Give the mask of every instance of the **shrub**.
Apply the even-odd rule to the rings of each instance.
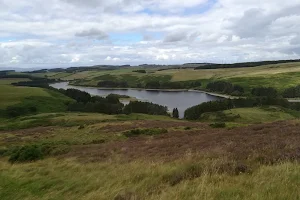
[[[211,126],[209,127],[216,128],[225,128],[226,126],[227,125],[223,122],[217,122],[209,125]]]
[[[44,158],[44,155],[40,146],[34,145],[27,145],[29,146],[18,147],[13,150],[10,156],[9,161],[9,162],[13,163],[18,162],[23,162],[34,161],[39,160]]]
[[[9,162],[13,163],[20,162],[30,162],[40,160],[49,155],[59,155],[67,153],[70,149],[68,145],[65,145],[68,143],[58,143],[60,144],[54,143],[45,143],[41,144],[36,144],[28,145],[20,147],[13,147],[13,148],[6,151],[5,155],[9,156]]]
[[[167,129],[155,128],[153,129],[134,129],[126,132],[123,134],[127,137],[132,137],[141,135],[145,135],[149,136],[163,134],[163,133],[167,133],[168,131]]]

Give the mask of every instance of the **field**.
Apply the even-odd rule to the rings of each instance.
[[[294,119],[300,117],[300,114],[296,111],[294,111],[275,106],[265,106],[267,107],[242,108],[238,108],[212,113],[204,113],[202,116],[202,120],[205,121],[216,121],[225,120],[225,122],[231,123],[229,122],[240,124],[240,125],[244,124],[248,125],[249,124],[254,124],[271,122],[278,121],[289,120]]]
[[[0,94],[1,92],[0,101],[0,109],[6,108],[7,106],[12,105],[19,103],[25,98],[31,96],[44,97],[48,97],[50,96],[44,89],[40,88],[19,87],[15,87],[9,84],[18,81],[23,81],[24,79],[9,79],[3,80],[2,78],[0,81]]]
[[[26,79],[0,79],[0,94],[1,92],[0,101],[0,111],[8,107],[8,106],[19,105],[19,106],[32,105],[36,106],[41,112],[61,111],[65,110],[65,105],[63,104],[72,100],[59,93],[54,92],[46,89],[41,88],[23,87],[16,87],[10,84],[15,82],[26,81]]]
[[[235,199],[255,200],[292,199],[300,199],[300,148],[300,112],[277,106],[270,106],[247,108],[239,108],[211,113],[204,113],[198,121],[179,120],[170,117],[140,114],[128,114],[110,115],[95,113],[79,113],[66,111],[67,104],[73,100],[55,91],[40,88],[18,87],[9,84],[24,79],[0,79],[1,102],[2,110],[10,106],[24,106],[33,105],[38,108],[38,112],[16,117],[2,117],[0,121],[0,199],[7,200],[25,199],[30,200],[40,199],[44,200],[57,199],[99,199],[128,200],[159,199],[163,200],[178,199],[230,200]],[[175,75],[170,74],[176,70],[161,71],[150,74],[138,74],[124,69],[117,72],[117,79],[125,79],[134,82],[136,77],[153,80],[163,76],[167,80],[174,80]],[[83,72],[69,76],[70,79],[76,78],[89,77],[88,82],[96,82],[92,76],[110,79],[112,75],[108,75],[103,72],[96,74],[89,72]],[[265,78],[262,74],[274,68],[262,67],[266,70],[251,68],[246,80],[251,83],[250,79]],[[296,66],[290,65],[273,71],[270,76],[287,76],[289,70],[296,70]],[[240,79],[243,74],[233,74],[235,69],[231,69],[230,81]],[[224,121],[225,127],[216,129],[213,125]],[[51,76],[69,77],[57,72]],[[29,157],[35,157],[30,161],[24,159]],[[176,71],[183,72],[191,71],[186,69]],[[297,81],[296,75],[291,80]],[[37,74],[42,77],[46,74]]]
[[[209,123],[181,121],[165,117],[150,118],[146,115],[114,116],[98,114],[72,113],[53,113],[18,118],[10,121],[17,129],[8,127],[0,132],[0,143],[2,151],[21,145],[49,145],[56,150],[43,160],[30,163],[21,163],[11,164],[7,162],[8,157],[1,157],[0,162],[0,199],[173,199],[297,199],[300,195],[298,188],[300,184],[299,161],[299,120],[283,121],[237,128],[214,129],[210,127]],[[125,132],[137,129],[144,129],[153,130],[160,128],[166,129],[167,133],[149,136],[126,137]],[[25,122],[31,126],[21,127],[19,122]],[[238,112],[246,114],[251,110]],[[37,125],[34,121],[41,121]]]
[[[39,76],[46,76],[50,78],[55,78],[67,81],[76,81],[71,83],[78,85],[97,86],[98,81],[105,80],[115,80],[128,82],[130,87],[136,87],[137,83],[155,80],[164,81],[181,81],[200,80],[202,83],[202,89],[206,88],[206,83],[217,80],[223,80],[243,86],[245,88],[246,94],[249,94],[252,88],[261,86],[270,87],[274,87],[281,92],[286,88],[298,85],[300,84],[300,62],[295,63],[277,64],[246,68],[218,69],[204,69],[200,70],[186,69],[172,69],[159,71],[154,69],[147,69],[147,74],[132,72],[138,68],[126,68],[113,70],[86,71],[74,73],[67,73],[63,72],[57,73],[50,73],[36,74]]]

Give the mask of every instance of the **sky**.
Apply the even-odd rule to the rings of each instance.
[[[119,65],[128,64],[135,65],[147,63],[152,64],[178,64],[196,62],[231,63],[237,62],[284,59],[300,59],[300,0],[154,0],[21,0],[0,0],[0,68],[12,68],[17,67],[30,68],[35,67],[44,68],[95,65],[100,64]]]

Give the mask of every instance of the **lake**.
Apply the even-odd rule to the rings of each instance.
[[[73,86],[68,84],[68,82],[62,82],[49,85],[58,89],[68,89],[72,88],[84,91],[92,95],[105,96],[112,93],[114,94],[127,95],[136,98],[141,101],[146,101],[154,103],[161,105],[167,106],[171,112],[174,108],[178,108],[180,118],[184,118],[184,111],[188,108],[205,102],[218,100],[222,99],[205,93],[193,91],[161,91],[157,90],[131,89],[106,89],[89,87],[77,86]]]

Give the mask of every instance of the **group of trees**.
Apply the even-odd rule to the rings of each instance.
[[[282,95],[284,96],[282,97],[289,98],[296,98],[300,97],[300,85],[297,86],[288,88],[284,90]]]
[[[104,98],[105,97],[95,96],[91,96],[89,93],[75,89],[69,89],[65,90],[61,89],[59,91],[65,95],[77,101],[68,105],[68,110],[70,111],[83,112],[93,112],[109,114],[118,114],[122,113],[123,106],[124,106],[119,100],[118,96],[111,94]]]
[[[285,63],[298,62],[300,61],[299,59],[295,60],[287,60],[269,61],[251,62],[240,63],[226,64],[209,64],[200,66],[195,68],[195,70],[206,69],[210,69],[227,68],[236,68],[251,67],[255,67],[264,65],[275,64]]]
[[[145,88],[148,89],[187,89],[199,87],[201,86],[201,82],[198,80],[194,80],[196,81],[190,81],[172,82],[166,82],[154,81],[150,81],[146,83],[145,84]]]
[[[179,118],[179,112],[177,108],[174,108],[172,114],[173,118]]]
[[[187,109],[184,114],[184,118],[190,120],[195,120],[200,118],[203,113],[220,111],[234,108],[247,107],[251,107],[269,105],[276,105],[281,106],[287,108],[296,109],[298,105],[294,105],[290,103],[285,99],[283,98],[261,97],[256,97],[258,98],[245,98],[230,100],[231,99],[220,101],[216,101],[206,102],[199,105],[197,105]]]
[[[196,88],[201,86],[201,82],[199,80],[191,81],[174,82],[166,81],[152,80],[145,82],[138,82],[135,86],[131,85],[125,81],[124,81],[105,80],[98,82],[97,86],[99,87],[114,88],[127,88],[131,86],[132,87],[150,89],[185,89]]]
[[[77,101],[68,105],[68,111],[85,112],[94,112],[108,114],[120,114],[141,113],[155,115],[168,115],[167,111],[167,107],[152,103],[148,102],[141,102],[137,101],[135,102],[131,102],[125,106],[119,101],[119,98],[126,97],[121,95],[111,94],[105,97],[95,96],[91,96],[89,93],[75,89],[69,89],[65,90],[61,89],[59,91],[69,97]]]
[[[271,87],[260,87],[256,88],[253,88],[251,92],[251,93],[253,96],[262,97],[267,97],[276,98],[278,95],[278,93],[276,89]]]
[[[168,108],[165,106],[163,106],[156,104],[148,102],[133,101],[126,105],[123,110],[125,114],[136,113],[141,113],[153,115],[168,115]]]
[[[238,96],[242,95],[244,92],[244,88],[238,85],[234,85],[231,83],[224,81],[214,81],[216,82],[211,82],[207,84],[206,88],[207,90],[212,92],[216,92]]]
[[[99,87],[114,88],[127,88],[129,86],[127,82],[125,81],[115,81],[106,80],[98,82],[97,86]]]

